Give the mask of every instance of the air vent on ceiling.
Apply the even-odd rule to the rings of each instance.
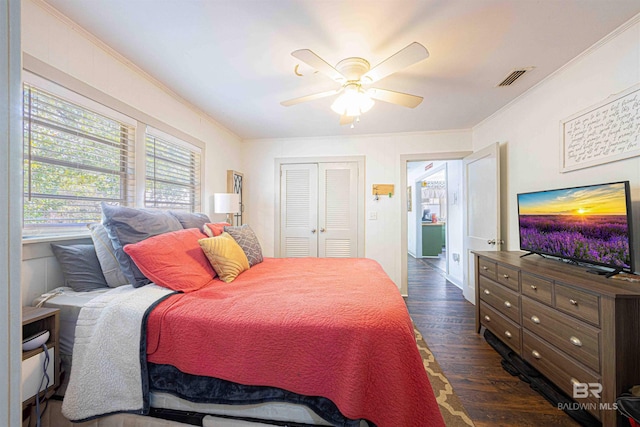
[[[524,74],[529,71],[530,71],[535,67],[524,67],[526,68],[522,68],[516,69],[510,72],[501,82],[496,85],[496,87],[509,86],[511,85],[519,78]]]

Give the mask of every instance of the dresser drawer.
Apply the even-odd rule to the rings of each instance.
[[[497,267],[497,281],[501,284],[506,286],[517,292],[520,288],[519,284],[520,272],[519,270],[498,264]]]
[[[565,312],[582,319],[595,325],[599,325],[599,297],[597,296],[571,287],[556,283],[555,288],[555,307]]]
[[[544,375],[570,396],[573,396],[573,382],[588,383],[601,383],[600,376],[581,366],[571,359],[547,343],[525,330],[523,332],[523,358],[530,364]],[[600,419],[599,408],[600,399],[596,399],[591,393],[588,397],[579,399],[579,403],[591,403],[594,405],[586,405],[592,414]]]
[[[549,305],[552,305],[552,281],[548,280],[523,272],[521,280],[522,284],[522,294],[525,295]]]
[[[599,330],[580,321],[527,298],[523,296],[522,303],[522,326],[582,363],[596,372],[600,372]]]
[[[490,278],[496,280],[497,263],[486,259],[487,258],[479,257],[478,262],[479,262],[478,269],[479,274]]]
[[[480,298],[486,302],[518,324],[520,323],[520,312],[519,295],[516,293],[490,280],[480,276],[479,284],[480,292]]]
[[[481,324],[484,326],[511,348],[518,353],[520,353],[521,345],[521,329],[518,325],[514,323],[484,302],[480,300],[480,312]]]

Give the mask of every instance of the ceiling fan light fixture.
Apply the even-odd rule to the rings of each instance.
[[[344,92],[332,103],[331,108],[333,111],[342,116],[356,117],[370,110],[375,103],[363,89],[358,85],[354,84],[346,85]]]

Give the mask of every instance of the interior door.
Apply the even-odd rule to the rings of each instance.
[[[280,257],[318,257],[318,164],[286,164],[281,166],[281,178]]]
[[[471,251],[498,251],[502,242],[500,234],[500,170],[499,143],[495,143],[465,158],[463,162],[465,203],[464,216],[464,258],[463,281],[465,285],[463,291],[465,298],[475,304],[476,295],[475,260]]]
[[[353,162],[343,163],[319,163],[319,214],[318,257],[357,257],[357,225],[357,191],[358,169],[357,163]]]

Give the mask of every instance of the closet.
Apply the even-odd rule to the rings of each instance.
[[[313,163],[280,164],[280,257],[358,257],[358,194],[359,182],[357,162],[321,162]]]

